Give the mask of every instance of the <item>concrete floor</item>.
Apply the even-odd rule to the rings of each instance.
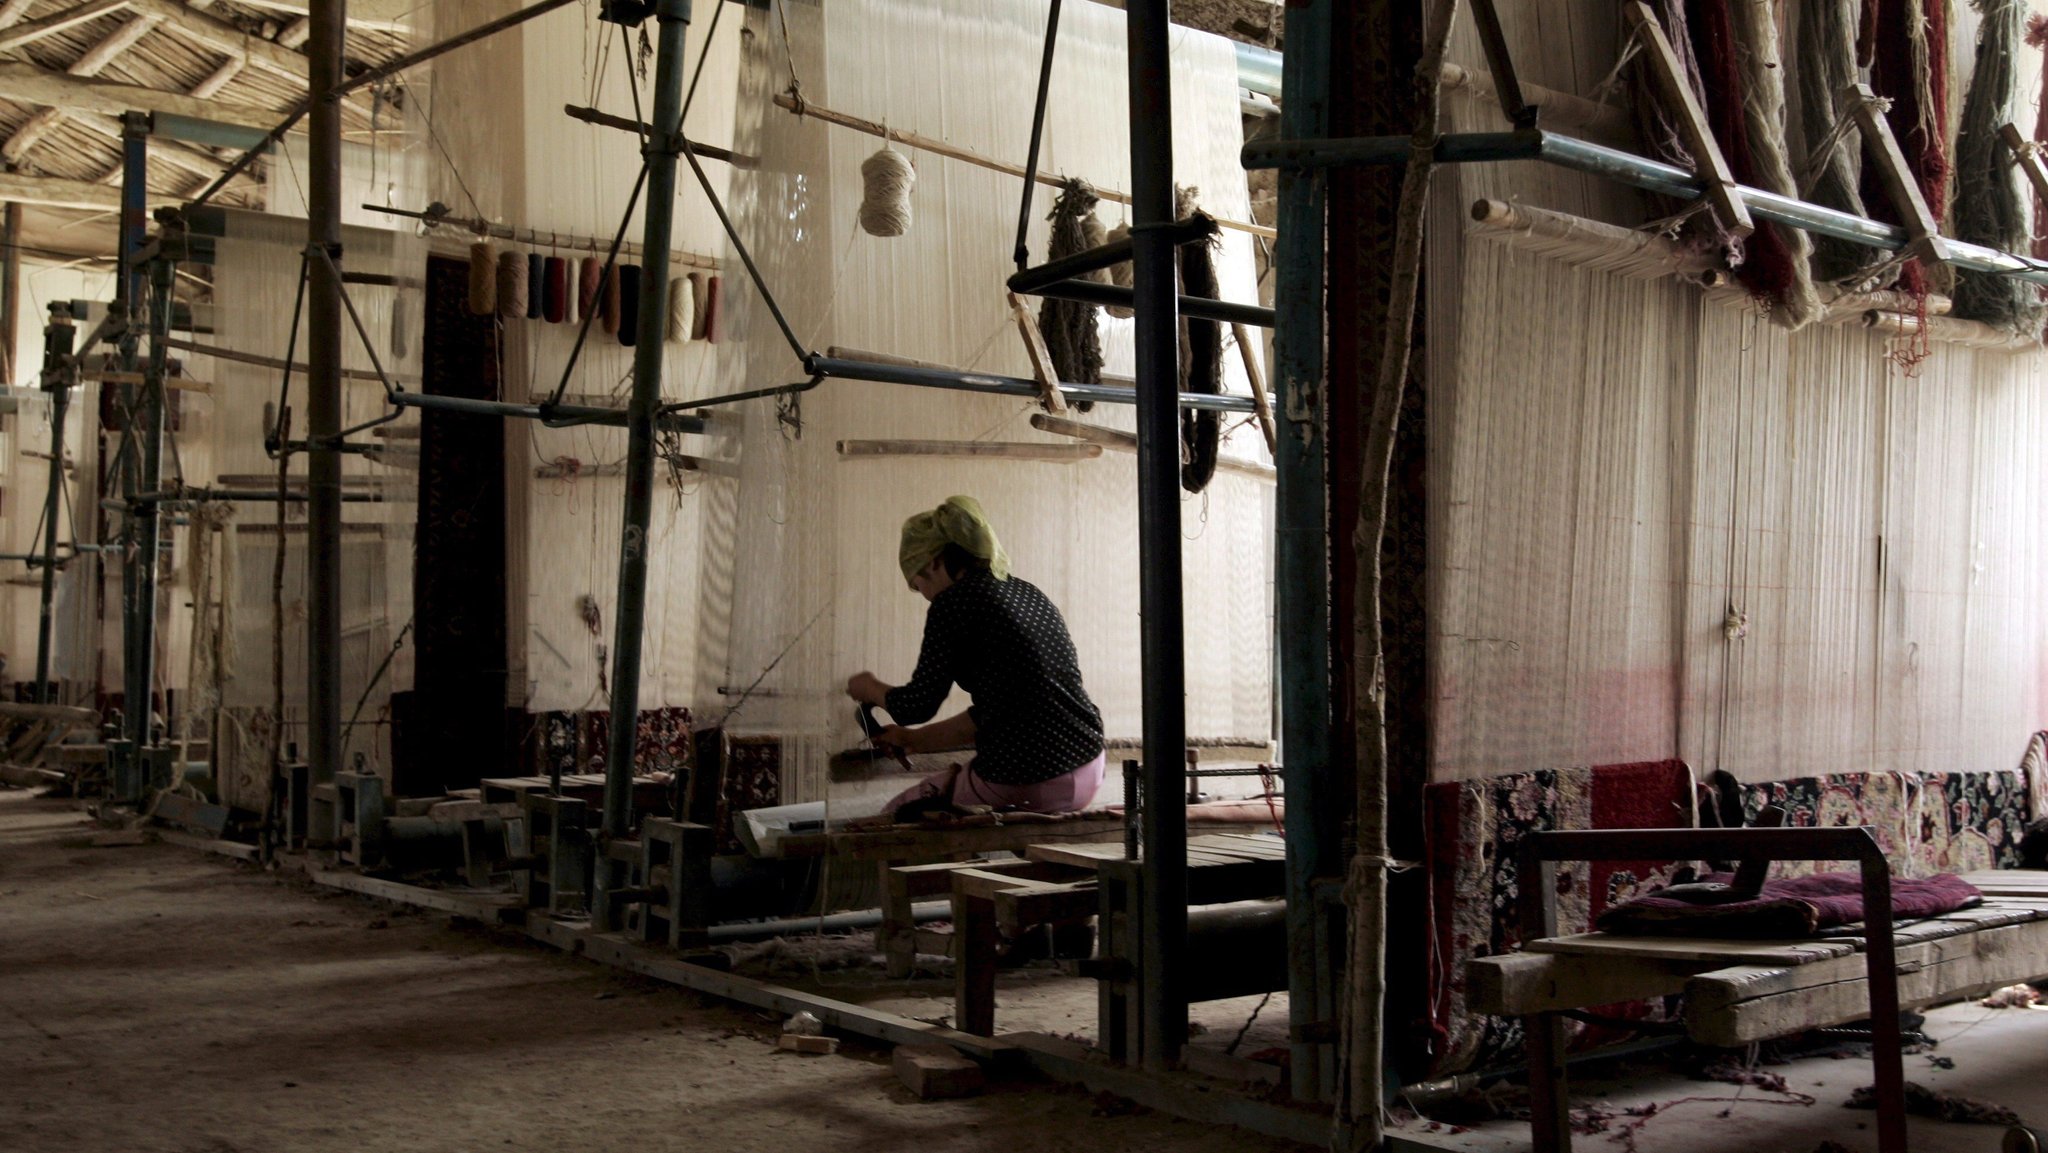
[[[998,1084],[978,1099],[919,1102],[896,1083],[885,1050],[850,1044],[837,1056],[810,1058],[775,1051],[779,1020],[602,968],[502,933],[314,888],[305,882],[170,845],[91,848],[88,827],[68,804],[0,790],[0,1148],[15,1153],[133,1151],[192,1153],[527,1149],[723,1151],[810,1148],[845,1153],[967,1153],[1277,1150],[1293,1147],[1225,1127],[1191,1124],[1041,1083]]]

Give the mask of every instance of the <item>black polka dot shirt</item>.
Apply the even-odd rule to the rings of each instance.
[[[911,681],[888,692],[885,707],[895,722],[914,726],[933,719],[955,682],[974,699],[970,713],[977,729],[974,772],[992,783],[1018,786],[1042,783],[1086,765],[1104,750],[1101,714],[1083,687],[1075,647],[1061,613],[1037,587],[1016,576],[1000,581],[983,568],[966,574],[931,600],[920,655]]]

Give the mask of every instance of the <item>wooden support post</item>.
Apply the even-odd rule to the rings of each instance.
[[[1269,451],[1276,454],[1278,447],[1277,431],[1266,390],[1261,338],[1254,335],[1247,326],[1241,323],[1233,323],[1232,331],[1245,367],[1253,401],[1255,413]]]
[[[2001,137],[2013,153],[2015,162],[2028,179],[2037,197],[2044,203],[2048,203],[2048,166],[2044,166],[2038,152],[2038,144],[2026,138],[2015,124],[2008,122],[2000,128]]]
[[[1868,154],[1877,165],[1879,175],[1910,239],[1903,255],[1938,263],[1948,262],[1951,254],[1935,220],[1882,112],[1878,97],[1868,85],[1859,82],[1844,89],[1842,100],[1851,105]]]
[[[893,980],[907,979],[914,972],[916,949],[916,926],[908,878],[895,870],[898,862],[885,860],[879,863],[882,892],[882,920],[877,929],[877,944],[885,959],[887,976]]]
[[[1635,34],[1641,39],[1645,56],[1663,104],[1676,120],[1683,142],[1693,158],[1697,174],[1704,183],[1713,212],[1725,230],[1742,236],[1754,231],[1754,224],[1738,189],[1737,183],[1708,125],[1708,121],[1684,75],[1678,59],[1654,12],[1640,0],[1635,0],[1623,9]]]
[[[995,978],[999,940],[994,902],[990,898],[971,895],[956,887],[952,895],[956,956],[955,1028],[962,1032],[980,1036],[994,1036]]]
[[[1017,292],[1009,291],[1006,295],[1032,367],[1032,374],[1038,385],[1045,410],[1058,415],[1066,415],[1067,407],[1059,386],[1059,378],[1034,317]]]
[[[1568,1153],[1572,1149],[1568,1083],[1566,1074],[1564,1017],[1546,1012],[1524,1016],[1525,1052],[1529,1070],[1532,1146],[1535,1153]],[[1521,939],[1526,943],[1557,935],[1555,902],[1556,862],[1537,860],[1531,852],[1522,855],[1518,892]]]

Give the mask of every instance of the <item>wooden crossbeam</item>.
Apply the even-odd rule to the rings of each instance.
[[[1852,108],[1868,154],[1877,166],[1880,178],[1909,238],[1905,255],[1939,263],[1950,260],[1950,251],[1881,109],[1878,97],[1868,85],[1858,82],[1844,89],[1841,100]]]
[[[12,50],[89,22],[118,9],[128,7],[132,0],[87,0],[74,8],[34,21],[18,24],[0,33],[0,50]]]
[[[244,66],[240,61],[231,61],[232,69],[215,84],[218,71],[187,95],[89,77],[76,76],[44,69],[27,62],[0,62],[0,99],[77,111],[117,116],[126,111],[160,112],[252,128],[269,129],[282,117],[278,112],[254,106],[219,102],[209,98]]]
[[[2012,152],[2016,163],[2027,177],[2037,197],[2044,203],[2048,203],[2048,166],[2044,166],[2037,150],[2036,143],[2028,139],[2015,124],[2008,122],[2000,127],[2000,135]]]
[[[1011,291],[1006,293],[1009,306],[1025,347],[1034,378],[1039,388],[1041,402],[1047,411],[1057,415],[1064,415],[1068,410],[1059,383],[1058,374],[1035,319],[1017,292]]]
[[[91,79],[160,23],[160,17],[139,15],[131,18],[87,50],[65,71],[69,77]],[[47,108],[38,112],[0,146],[0,155],[10,163],[18,163],[26,153],[64,121],[66,114],[57,108]]]
[[[55,177],[0,173],[0,201],[11,201],[31,205],[101,211],[113,211],[119,208],[119,195],[116,190],[89,182]]]
[[[1663,105],[1676,121],[1682,139],[1694,162],[1697,176],[1703,181],[1711,208],[1723,228],[1738,235],[1748,235],[1755,227],[1731,171],[1663,29],[1653,11],[1640,0],[1636,0],[1623,8],[1632,29],[1642,42],[1644,54]]]

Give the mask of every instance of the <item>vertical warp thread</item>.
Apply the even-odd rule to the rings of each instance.
[[[2010,119],[2017,86],[2017,54],[2023,34],[2024,4],[2021,0],[1974,0],[1982,16],[1972,80],[1964,104],[1955,150],[1956,188],[1953,231],[1957,239],[2006,251],[2019,251],[2029,239],[2029,221],[2019,182],[2020,176],[1998,131]],[[2039,288],[2012,277],[1957,269],[1953,314],[2021,332],[2040,327],[2041,317]]]

